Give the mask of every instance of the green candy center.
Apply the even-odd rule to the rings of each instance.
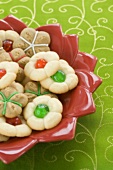
[[[38,105],[37,106],[35,109],[34,114],[37,118],[44,118],[47,114],[49,111],[49,107],[47,105],[43,104],[40,104]]]
[[[56,82],[59,82],[60,83],[65,81],[66,77],[66,75],[63,71],[59,70],[55,73],[55,74],[50,77]]]

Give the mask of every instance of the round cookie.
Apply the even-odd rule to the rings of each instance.
[[[23,137],[28,136],[30,135],[32,131],[30,127],[26,124],[26,122],[22,116],[18,117],[16,117],[12,119],[8,119],[3,117],[0,117],[0,123],[1,121],[0,126],[0,134],[4,135],[8,137]]]
[[[5,62],[1,62],[0,65],[0,89],[2,89],[8,86],[15,80],[19,69],[19,65],[18,64],[14,62],[10,62],[4,61]]]
[[[40,96],[35,98],[32,102],[28,103],[26,107],[24,109],[23,113],[24,117],[26,120],[28,125],[34,130],[39,130],[50,129],[58,125],[60,122],[62,118],[62,114],[63,108],[62,103],[56,98],[52,98],[49,96],[47,96],[43,95],[45,96]]]
[[[56,71],[56,73],[49,77],[45,79],[40,81],[41,86],[47,89],[51,92],[57,94],[61,94],[73,89],[74,88],[77,86],[78,82],[78,78],[76,74],[75,73],[74,69],[70,66],[69,65],[65,60],[59,60],[58,62],[57,60],[58,67]]]
[[[36,54],[31,57],[29,62],[26,65],[24,69],[24,72],[27,77],[34,81],[40,81],[52,75],[57,71],[59,64],[59,57],[57,53],[52,51],[47,51],[49,52],[40,52]]]
[[[41,51],[48,51],[50,50],[49,46],[50,42],[50,37],[48,33],[43,31],[36,31],[35,29],[31,28],[25,28],[25,30],[24,28],[20,34],[20,37],[19,37],[15,40],[13,44],[13,48],[20,48],[24,50],[26,54],[26,55],[30,57],[37,53]]]

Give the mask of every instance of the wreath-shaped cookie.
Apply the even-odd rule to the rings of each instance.
[[[4,89],[0,91],[0,117],[13,118],[21,114],[22,112],[22,108],[25,107],[28,102],[28,99],[26,95],[17,91],[18,87],[20,90],[20,86],[19,88],[18,86],[16,90],[13,86],[14,85],[7,87]]]
[[[6,52],[8,52],[12,50],[13,48],[13,43],[19,36],[20,35],[16,32],[12,30],[6,30],[8,31],[0,30],[0,47],[3,47]]]
[[[26,55],[30,57],[37,53],[41,51],[48,51],[50,50],[49,46],[50,42],[50,37],[48,33],[43,31],[36,31],[35,29],[31,28],[25,28],[25,30],[24,28],[20,34],[20,37],[19,37],[15,40],[13,44],[13,48],[20,48],[24,50],[26,54]]]
[[[49,96],[39,96],[34,99],[33,102],[28,103],[26,107],[24,109],[23,113],[24,117],[27,121],[27,123],[32,129],[36,130],[40,130],[49,129],[54,127],[59,124],[62,118],[62,114],[63,108],[62,103],[56,98],[52,98]]]
[[[25,75],[31,79],[31,80],[36,81],[40,81],[48,77],[53,75],[57,70],[59,66],[59,61],[58,63],[59,57],[57,53],[52,51],[47,51],[49,52],[40,52],[36,54],[31,57],[29,62],[26,65],[24,69],[24,71]]]
[[[45,95],[49,95],[49,96],[57,98],[57,96],[46,89],[43,88],[40,84],[40,82],[28,81],[30,82],[26,83],[25,88],[25,95],[27,95],[28,99],[29,103],[30,102],[35,98],[38,96]]]
[[[19,68],[19,65],[18,64],[14,62],[10,62],[4,61],[5,62],[1,62],[0,65],[0,89],[2,89],[6,87],[12,83],[16,78]]]
[[[64,93],[76,87],[78,83],[78,78],[76,74],[75,73],[74,69],[70,66],[69,65],[65,60],[61,60],[57,61],[57,63],[58,66],[56,72],[51,76],[41,81],[40,82],[42,86],[43,87],[54,93],[59,94]]]
[[[11,119],[11,118],[9,119],[4,117],[0,117],[0,134],[5,136],[8,137],[23,137],[28,136],[30,135],[32,131],[30,127],[26,124],[26,122],[22,116],[18,117],[16,117]]]

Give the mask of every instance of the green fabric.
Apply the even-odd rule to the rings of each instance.
[[[112,20],[113,16],[113,0],[0,0],[0,17],[1,19],[10,14],[12,14],[21,19],[30,27],[34,27],[35,28],[42,25],[53,23],[60,23],[65,34],[79,34],[79,47],[80,51],[84,51],[97,56],[98,60],[95,71],[95,74],[99,75],[103,80],[102,84],[96,91],[93,95],[95,101],[96,107],[96,113],[78,119],[76,134],[74,139],[70,141],[64,141],[52,143],[42,143],[38,144],[25,154],[17,160],[10,164],[6,165],[0,162],[0,170],[13,170],[17,169],[26,170],[56,170],[60,169],[65,170],[107,170],[105,169],[112,170],[113,168],[113,101],[113,34],[113,24]]]

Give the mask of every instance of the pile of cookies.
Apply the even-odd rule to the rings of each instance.
[[[62,119],[63,106],[57,95],[58,94],[66,93],[76,87],[78,83],[78,78],[73,68],[64,60],[60,59],[58,54],[50,49],[49,44],[50,46],[51,39],[50,35],[46,32],[42,31],[37,31],[31,28],[24,28],[20,34],[12,30],[0,30],[0,142],[7,141],[11,137],[22,137],[29,136],[33,130],[40,131],[46,129],[50,129],[58,125]]]

